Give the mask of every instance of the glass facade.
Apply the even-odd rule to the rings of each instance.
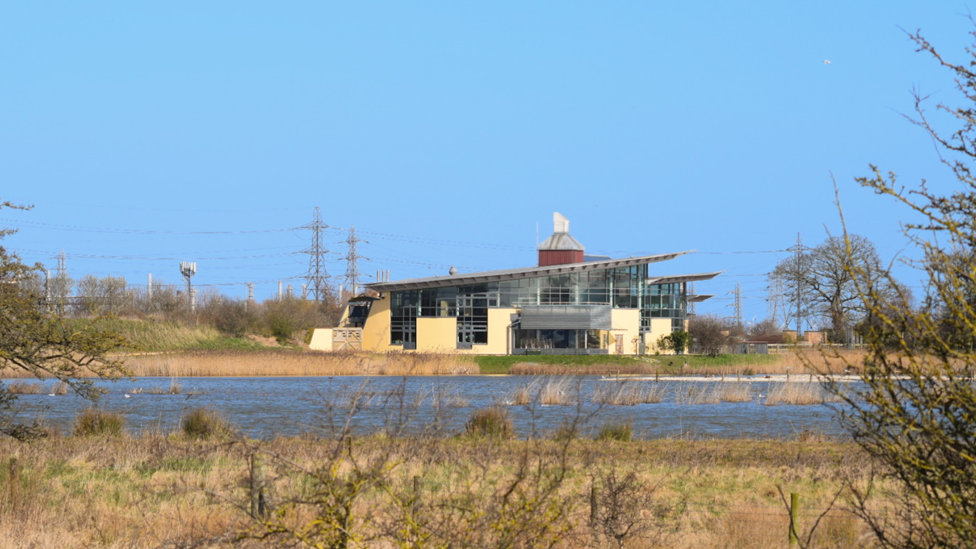
[[[523,305],[610,305],[615,308],[640,309],[641,332],[649,332],[652,318],[672,318],[672,329],[683,329],[687,308],[686,283],[648,284],[648,264],[617,268],[596,270],[461,286],[391,292],[391,344],[416,343],[416,317],[457,317],[457,342],[462,346],[488,343],[488,308],[517,308]],[[572,348],[590,348],[594,345],[607,345],[602,336],[588,333],[597,330],[515,330],[516,345],[521,341],[549,341],[548,345],[572,344]],[[520,333],[542,331],[567,333]]]

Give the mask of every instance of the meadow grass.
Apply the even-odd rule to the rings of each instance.
[[[630,442],[619,426],[608,426],[605,439],[516,440],[495,436],[399,439],[380,435],[338,440],[309,437],[217,443],[158,432],[138,437],[58,437],[25,444],[0,439],[0,539],[4,548],[51,547],[143,548],[156,547],[225,547],[230,540],[241,538],[240,547],[262,547],[276,540],[246,541],[263,530],[248,514],[250,456],[259,451],[265,458],[270,505],[293,527],[308,525],[330,511],[328,507],[294,509],[289,502],[299,493],[308,499],[319,478],[340,480],[371,472],[370,465],[387,456],[386,467],[376,470],[383,480],[350,502],[350,527],[357,537],[387,547],[411,528],[439,543],[477,547],[479,536],[496,535],[489,529],[475,530],[480,515],[549,520],[561,533],[554,547],[610,546],[606,533],[623,526],[614,520],[633,521],[626,548],[784,548],[789,516],[777,489],[801,494],[800,530],[804,535],[835,494],[849,482],[867,482],[870,478],[871,459],[850,442],[817,441],[667,439]],[[838,510],[831,513],[813,536],[817,547],[838,548],[865,544],[866,525]],[[505,508],[499,495],[514,485],[510,498],[546,498],[539,514],[525,516],[523,507]],[[537,541],[524,528],[533,522],[499,520],[492,525],[513,534],[516,546],[531,546]],[[490,431],[504,428],[504,411],[494,410],[475,422]],[[879,505],[892,495],[891,486],[874,479]],[[591,521],[591,501],[597,501],[599,521]],[[469,507],[477,514],[457,514]],[[335,460],[338,451],[350,459]]]

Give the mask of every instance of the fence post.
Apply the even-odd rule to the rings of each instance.
[[[251,457],[251,481],[250,485],[251,505],[251,516],[256,519],[261,519],[265,518],[267,511],[267,500],[265,491],[266,479],[263,456],[259,453],[254,453]]]
[[[600,539],[599,529],[598,531],[599,513],[598,490],[595,481],[591,483],[591,487],[589,500],[590,506],[590,517],[591,537],[594,544],[598,543]]]
[[[418,474],[412,477],[413,498],[413,502],[412,509],[413,513],[416,513],[421,499],[421,478]]]
[[[796,546],[798,542],[797,527],[797,519],[799,504],[799,494],[795,493],[790,493],[790,512],[789,535],[789,543],[790,547]]]
[[[8,482],[11,511],[15,514],[19,507],[19,475],[18,458],[12,457],[9,462],[9,469]]]

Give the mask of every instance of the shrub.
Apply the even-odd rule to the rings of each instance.
[[[125,419],[122,414],[111,412],[91,407],[85,410],[76,416],[73,434],[76,436],[86,437],[93,436],[119,436],[124,433],[125,423]]]
[[[497,407],[493,407],[474,411],[466,424],[465,433],[474,436],[483,436],[506,439],[514,436],[514,425],[506,409]]]
[[[200,407],[188,411],[183,417],[181,421],[181,429],[185,437],[192,439],[205,440],[216,437],[223,437],[231,434],[233,430],[227,422],[218,413],[205,407]]]

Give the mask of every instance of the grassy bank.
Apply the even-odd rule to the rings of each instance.
[[[128,341],[125,350],[129,352],[167,352],[197,350],[266,350],[267,346],[253,339],[229,337],[211,326],[203,325],[189,326],[174,322],[148,320],[116,319],[99,319],[99,324],[122,335]],[[91,322],[82,318],[71,322],[82,324]]]
[[[509,541],[514,546],[537,546],[551,540],[555,547],[706,548],[769,548],[786,546],[788,514],[778,492],[798,492],[802,500],[799,528],[804,537],[847,482],[867,482],[869,459],[851,444],[806,438],[790,442],[751,440],[720,441],[668,440],[626,442],[571,439],[564,431],[558,439],[519,441],[473,436],[400,439],[378,436],[353,439],[282,438],[263,444],[231,439],[199,440],[180,433],[143,436],[70,436],[23,444],[0,439],[0,547],[15,549],[31,547],[224,547],[239,537],[242,548],[286,544],[300,535],[329,547],[343,531],[349,546],[486,547]],[[829,512],[813,534],[817,548],[862,546],[867,527],[842,510],[843,503]],[[251,470],[255,454],[263,460],[264,497],[269,513],[259,520],[251,518]],[[246,540],[268,536],[264,542]]]

